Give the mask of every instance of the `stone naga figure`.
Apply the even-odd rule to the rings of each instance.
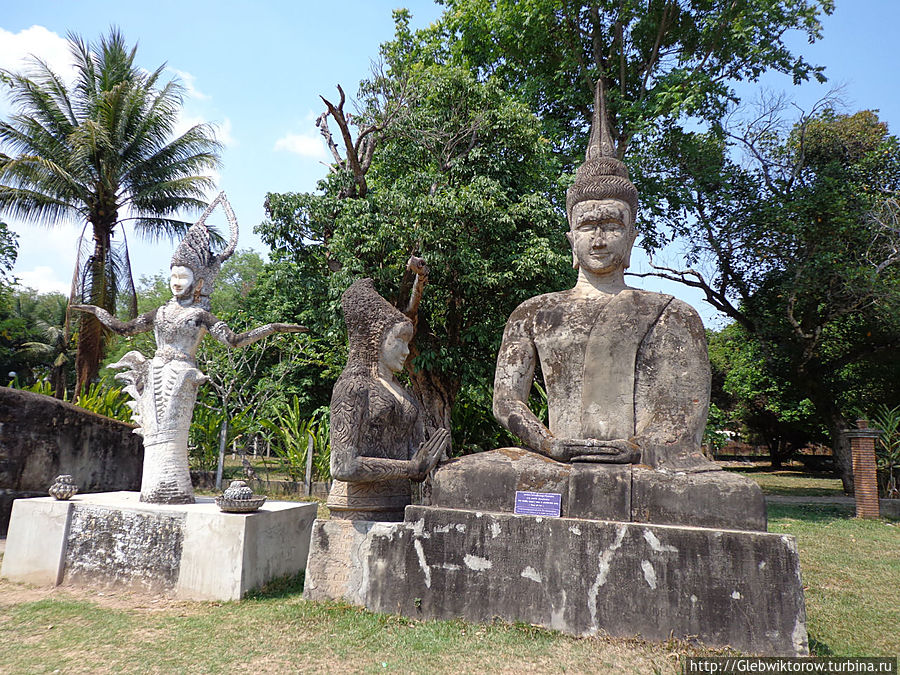
[[[411,503],[411,481],[422,482],[439,460],[449,443],[449,432],[442,428],[426,433],[423,412],[418,402],[398,381],[395,374],[403,370],[414,331],[414,321],[376,293],[372,279],[364,278],[353,283],[342,296],[342,306],[348,331],[349,351],[347,364],[334,387],[331,402],[331,471],[334,481],[327,502],[333,518],[356,520],[402,521],[405,506]],[[426,272],[422,261],[413,257],[408,266],[418,274],[408,313],[412,315],[420,298]]]
[[[120,321],[103,309],[92,305],[73,305],[74,309],[93,314],[113,332],[127,336],[153,330],[157,345],[156,353],[150,360],[138,351],[127,352],[119,362],[108,367],[129,369],[115,377],[127,383],[125,390],[135,400],[130,403],[138,428],[134,431],[144,436],[144,460],[140,501],[152,503],[181,504],[194,502],[188,459],[188,434],[198,387],[208,379],[196,366],[196,353],[201,340],[207,333],[228,347],[234,348],[248,345],[274,333],[307,331],[303,326],[279,323],[267,324],[238,335],[210,312],[209,296],[222,263],[233,254],[237,243],[238,223],[224,193],[219,194],[189,231],[174,253],[171,264],[170,287],[174,296],[169,302],[128,322]],[[218,203],[222,205],[230,226],[230,242],[221,254],[211,252],[206,219]]]
[[[584,164],[577,169],[575,183],[567,192],[568,237],[578,275],[574,288],[531,298],[520,305],[508,319],[497,361],[493,402],[494,414],[503,426],[520,438],[529,449],[561,462],[642,463],[658,469],[704,471],[718,468],[699,453],[710,396],[710,372],[703,324],[694,308],[671,296],[627,287],[623,277],[636,236],[635,225],[638,197],[624,164],[616,158],[601,83],[597,82],[592,130]],[[549,408],[549,426],[545,426],[527,406],[537,358],[545,381]]]

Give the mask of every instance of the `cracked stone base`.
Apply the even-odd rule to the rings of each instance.
[[[120,588],[171,594],[176,598],[196,600],[236,600],[271,579],[303,571],[308,556],[310,532],[317,508],[315,503],[267,502],[261,510],[248,514],[221,513],[211,498],[199,498],[197,504],[179,505],[148,504],[140,501],[136,491],[78,495],[69,501],[57,501],[51,498],[18,499],[14,503],[0,577],[13,581],[41,585],[73,585]]]
[[[639,636],[648,640],[693,639],[715,647],[729,646],[743,652],[772,655],[804,655],[808,653],[804,598],[794,537],[758,532],[565,518],[551,518],[428,507],[409,506],[403,523],[317,521],[314,527],[306,579],[306,598],[343,600],[375,610],[426,619],[463,619],[478,622],[496,618],[545,626],[571,635],[590,635],[602,631],[614,636]]]

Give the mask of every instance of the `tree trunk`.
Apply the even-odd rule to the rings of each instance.
[[[833,454],[835,462],[835,472],[841,480],[844,493],[853,494],[854,490],[854,484],[852,466],[852,456],[849,442],[842,433],[846,427],[845,420],[839,416],[832,416],[830,427]]]
[[[413,393],[421,404],[425,413],[425,426],[435,429],[440,428],[451,429],[451,411],[460,388],[459,380],[438,372],[421,370],[413,372],[409,371]]]
[[[215,486],[216,484],[216,489],[221,489],[223,476],[225,452],[227,445],[228,422],[227,415],[223,419],[220,429],[219,448]]]
[[[94,251],[78,274],[80,282],[77,294],[81,302],[101,307],[114,315],[116,310],[115,304],[116,292],[114,275],[107,269],[110,264],[110,248],[113,223],[94,224]],[[75,399],[96,378],[105,348],[106,330],[98,319],[90,314],[82,313],[78,335],[76,359],[76,380]]]
[[[51,368],[50,375],[50,382],[53,389],[53,396],[60,400],[65,400],[66,396],[66,383],[67,379],[66,374],[66,363],[59,365],[55,365]]]
[[[103,334],[103,327],[99,320],[92,315],[83,313],[80,319],[80,326],[78,332],[76,362],[76,386],[74,396],[75,400],[97,376],[99,369],[102,348]]]

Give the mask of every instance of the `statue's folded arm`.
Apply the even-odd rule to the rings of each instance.
[[[701,319],[695,310],[678,299],[672,301],[645,337],[638,352],[635,370],[635,423],[636,439],[643,450],[643,461],[652,465],[665,464],[665,458],[699,452],[707,416],[710,393],[710,372],[704,328]]]

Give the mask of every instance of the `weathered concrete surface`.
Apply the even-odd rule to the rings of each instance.
[[[310,548],[304,583],[304,598],[315,601],[334,599],[342,599],[357,605],[365,605],[365,598],[368,587],[367,562],[373,536],[392,538],[393,532],[404,527],[403,523],[343,520],[316,520],[313,526]]]
[[[140,484],[143,455],[141,439],[132,433],[134,427],[90,412],[54,398],[0,386],[0,510],[0,533],[6,533],[12,499],[45,494],[58,474],[72,474],[81,492],[137,489]]]
[[[122,503],[111,509],[111,499],[99,504],[83,503],[75,505],[71,513],[66,541],[62,583],[66,585],[87,586],[119,587],[148,592],[163,592],[173,587],[178,576],[185,525],[185,513],[175,511],[152,511],[121,508]]]
[[[4,489],[0,488],[0,537],[7,533],[13,502],[17,499],[45,496],[48,494],[46,489],[41,491],[23,491]]]
[[[176,597],[199,600],[239,599],[248,591],[261,586],[272,579],[297,573],[305,569],[309,552],[310,534],[317,510],[317,503],[280,502],[269,501],[257,511],[247,514],[223,513],[208,508],[187,510],[182,558],[175,593]]]
[[[316,533],[327,538],[324,548],[333,556],[350,550],[342,575],[354,583],[329,589],[310,560],[308,583],[315,577],[317,591],[307,597],[345,599],[376,611],[398,613],[412,617],[488,621],[496,617],[540,625],[574,635],[590,635],[602,630],[614,636],[638,636],[650,640],[696,637],[710,646],[730,646],[744,652],[774,655],[802,655],[808,653],[804,600],[796,545],[793,537],[766,533],[559,518],[547,518],[410,506],[404,524],[350,531],[318,525]],[[312,552],[323,549],[323,542],[314,538]]]
[[[60,501],[50,498],[36,499],[21,499],[13,504],[13,525],[9,530],[0,576],[36,585],[58,585],[62,580],[63,559],[72,502]]]
[[[0,576],[14,581],[48,585],[58,584],[124,588],[171,594],[178,598],[200,600],[235,600],[271,579],[304,570],[308,556],[310,532],[317,508],[316,503],[268,502],[258,511],[248,514],[222,514],[209,497],[193,505],[163,505],[140,502],[137,491],[80,495],[65,503],[47,497],[16,501]]]
[[[561,463],[519,448],[504,448],[455,459],[439,467],[433,476],[431,504],[437,507],[508,513],[513,513],[516,490],[561,494],[561,516],[567,517],[762,531],[766,529],[765,500],[759,487],[752,479],[722,471],[695,473],[665,472],[628,464]]]

